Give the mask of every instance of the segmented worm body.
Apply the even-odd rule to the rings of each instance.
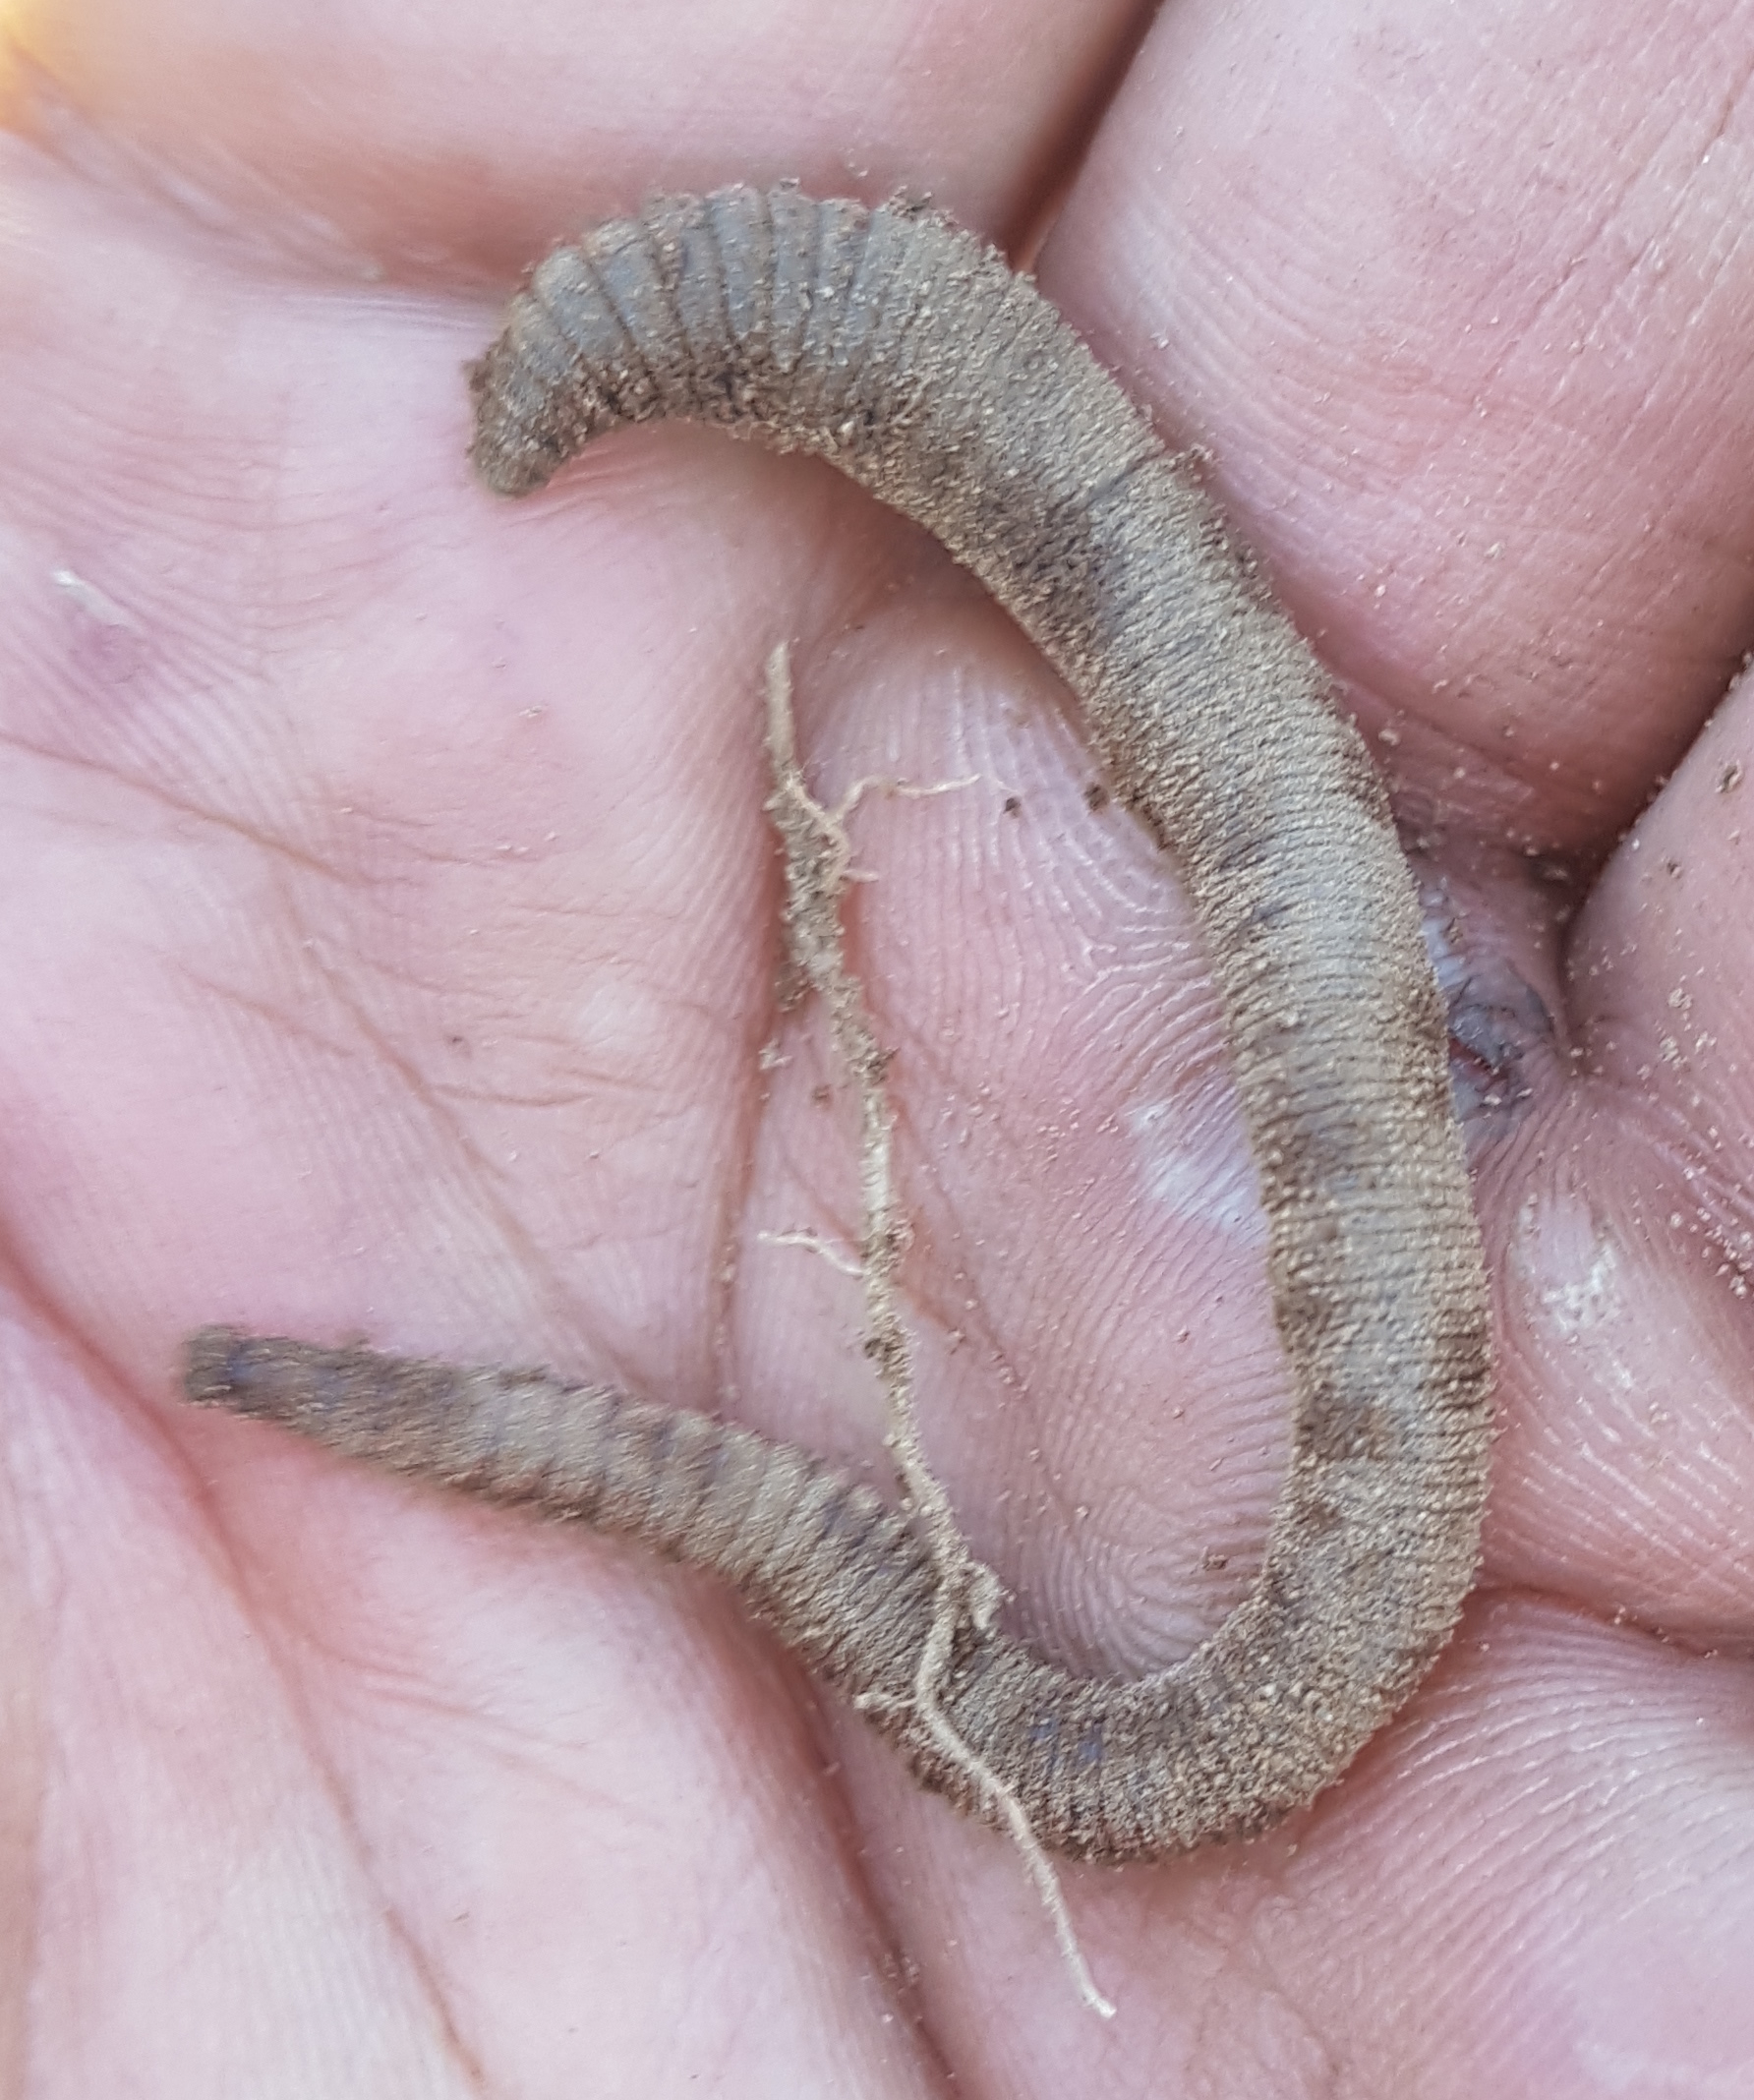
[[[1081,698],[1092,741],[1121,794],[1175,858],[1205,935],[1269,1227],[1271,1299],[1294,1383],[1293,1449],[1253,1594],[1183,1662],[1137,1680],[1082,1680],[1000,1630],[962,1624],[940,1705],[957,1734],[1010,1786],[1041,1840],[1075,1856],[1135,1860],[1259,1830],[1313,1798],[1410,1692],[1449,1635],[1476,1566],[1487,1468],[1490,1373],[1483,1262],[1448,1088],[1444,1021],[1384,795],[1315,657],[1267,598],[1196,482],[1035,289],[970,237],[930,215],[742,187],[658,204],[546,259],[474,374],[479,474],[509,496],[537,488],[594,437],[628,424],[678,416],[823,457],[934,533],[1017,619]],[[349,1454],[629,1535],[727,1578],[778,1634],[897,1742],[924,1783],[990,1814],[913,1711],[915,1664],[935,1606],[932,1557],[906,1516],[797,1449],[711,1420],[522,1372],[461,1370],[207,1330],[192,1343],[189,1394],[289,1424]]]

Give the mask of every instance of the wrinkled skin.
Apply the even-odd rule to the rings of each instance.
[[[1732,2095],[1754,2079],[1754,1316],[1738,1268],[1754,1246],[1754,733],[1734,672],[1754,639],[1754,18],[1720,3],[1180,0],[1148,29],[1117,4],[682,6],[577,8],[305,11],[72,2],[0,15],[0,2091],[46,2095],[1212,2095],[1212,2100]],[[1245,1588],[1284,1445],[1257,1220],[1201,962],[1164,864],[1099,795],[1064,691],[936,548],[820,469],[681,429],[615,438],[521,507],[471,485],[461,366],[492,333],[504,285],[554,237],[657,189],[782,176],[876,198],[903,184],[1016,249],[1070,184],[1038,263],[1042,286],[1207,470],[1384,757],[1432,905],[1497,1303],[1501,1426],[1481,1593],[1428,1688],[1316,1807],[1261,1842],[1146,1870],[1068,1872],[1067,1900],[1116,2021],[1080,2011],[1015,1854],[912,1788],[860,1721],[815,1694],[713,1588],[618,1546],[418,1492],[172,1399],[179,1335],[204,1319],[562,1370],[742,1419],[884,1474],[856,1285],[785,1232],[846,1244],[857,1222],[850,1111],[814,1016],[774,1005],[778,867],[761,809],[760,665],[790,636],[807,757],[826,798],[866,775],[968,786],[859,805],[851,950],[895,1048],[923,1423],[961,1515],[1046,1647],[1126,1667],[1180,1654]]]

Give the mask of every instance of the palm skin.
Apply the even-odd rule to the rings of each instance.
[[[288,10],[271,45],[241,46],[226,9],[89,8],[7,24],[0,334],[4,1318],[0,2074],[20,2094],[638,2094],[1717,2095],[1753,2077],[1754,1508],[1744,808],[1754,749],[1732,671],[1754,638],[1754,271],[1740,243],[1754,30],[1733,7],[1171,7],[1144,36],[1122,9],[893,6],[534,15],[356,13],[339,47]],[[1015,1855],[911,1787],[857,1720],[813,1693],[721,1593],[621,1546],[417,1492],[172,1401],[178,1336],[204,1319],[560,1370],[740,1418],[884,1476],[855,1283],[787,1235],[853,1235],[853,1126],[817,1019],[775,1008],[777,863],[761,807],[760,665],[789,637],[808,764],[825,800],[866,776],[968,784],[932,799],[862,802],[850,943],[890,1042],[914,1240],[906,1275],[927,1440],[972,1538],[1056,1653],[1124,1668],[1178,1653],[1241,1594],[1281,1461],[1283,1398],[1243,1142],[1191,924],[1159,857],[1098,794],[1065,693],[932,545],[820,469],[679,429],[614,439],[529,504],[497,504],[469,482],[461,365],[491,334],[502,284],[551,239],[652,189],[782,176],[875,197],[902,183],[1009,242],[1073,179],[1039,264],[1042,286],[1208,470],[1386,761],[1451,988],[1499,1327],[1501,1428],[1481,1595],[1430,1686],[1334,1790],[1269,1839],[1150,1869],[1068,1873],[1070,1906],[1117,2021],[1080,2010]]]

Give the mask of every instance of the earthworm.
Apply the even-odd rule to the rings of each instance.
[[[1186,1661],[1135,1680],[1081,1679],[971,1612],[959,1624],[940,1711],[1013,1793],[1041,1841],[1073,1856],[1129,1861],[1264,1830],[1331,1780],[1419,1682],[1451,1632],[1477,1565],[1490,1429],[1490,1361],[1482,1254],[1448,1087],[1443,1016],[1383,788],[1321,670],[1197,482],[1045,300],[978,241],[932,214],[742,186],[656,203],[549,255],[514,301],[503,332],[473,371],[478,474],[506,496],[532,491],[599,434],[675,416],[825,458],[931,532],[983,582],[1070,684],[1115,788],[1176,863],[1205,937],[1269,1232],[1269,1289],[1293,1387],[1292,1451],[1253,1592]],[[781,1638],[896,1742],[923,1783],[991,1818],[994,1808],[925,1727],[910,1695],[936,1600],[931,1552],[908,1515],[796,1448],[710,1419],[531,1372],[453,1368],[206,1329],[190,1343],[188,1395],[286,1424],[346,1454],[633,1537],[726,1578]]]

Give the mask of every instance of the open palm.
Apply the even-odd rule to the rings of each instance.
[[[1754,1008],[1748,997],[1754,735],[1729,676],[1754,638],[1754,264],[1741,234],[1754,164],[1754,21],[1728,2],[1172,4],[1147,29],[1121,4],[573,8],[283,11],[268,42],[238,43],[235,9],[92,2],[0,43],[0,2090],[25,2094],[548,2094],[1730,2095],[1754,2077]],[[902,185],[1015,247],[1070,185],[1039,262],[1043,287],[1209,473],[1383,755],[1432,913],[1497,1300],[1502,1422],[1483,1592],[1431,1684],[1334,1790],[1269,1839],[1150,1869],[1069,1871],[1068,1902],[1117,2021],[1081,2011],[1015,1853],[913,1788],[862,1723],[808,1685],[718,1590],[617,1545],[412,1489],[172,1399],[179,1336],[204,1320],[560,1371],[743,1420],[887,1478],[857,1284],[824,1255],[856,1237],[855,1124],[818,1017],[777,1008],[779,864],[763,807],[762,663],[789,640],[806,761],[826,801],[862,779],[955,786],[858,804],[849,946],[895,1058],[921,1414],[933,1458],[1021,1624],[1067,1661],[1129,1669],[1184,1653],[1247,1589],[1284,1450],[1283,1390],[1248,1161],[1193,927],[1163,861],[1102,793],[1064,690],[965,575],[829,471],[680,427],[615,438],[521,506],[470,482],[462,365],[490,336],[505,282],[555,236],[661,189],[783,177],[874,200]]]

